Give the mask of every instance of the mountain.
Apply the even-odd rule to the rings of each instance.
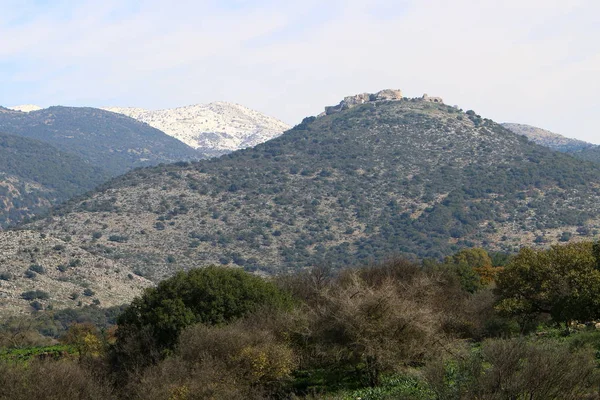
[[[200,158],[199,154],[188,146],[158,130],[136,120],[122,115],[94,108],[51,107],[46,109],[28,112],[15,111],[4,108],[0,109],[0,132],[21,136],[46,142],[59,150],[76,155],[92,166],[98,167],[114,176],[138,167]]]
[[[523,135],[535,143],[558,151],[570,153],[575,152],[594,147],[595,145],[581,140],[573,139],[551,132],[547,130],[523,124],[509,123],[503,123],[502,126],[518,134]]]
[[[255,147],[210,160],[136,170],[110,181],[91,194],[55,209],[52,216],[26,225],[22,229],[36,230],[134,268],[155,280],[182,269],[214,263],[239,265],[251,270],[275,271],[319,264],[338,266],[382,259],[398,254],[413,257],[441,257],[466,246],[484,246],[493,250],[512,251],[521,245],[540,244],[594,235],[600,227],[600,166],[539,146],[470,110],[465,113],[432,98],[371,101],[377,96],[366,96],[364,101],[317,118],[312,116],[279,137]]]
[[[19,136],[0,133],[0,229],[10,224],[16,223],[27,217],[31,217],[53,205],[68,199],[91,189],[108,179],[109,175],[102,170],[87,163],[75,155],[63,152],[43,142]]]
[[[106,110],[130,116],[158,129],[200,151],[209,154],[221,154],[256,145],[276,137],[289,128],[286,124],[278,120],[237,104],[222,102],[214,102],[209,104],[194,105],[171,109],[153,111],[137,108],[123,108],[113,107],[105,108]]]

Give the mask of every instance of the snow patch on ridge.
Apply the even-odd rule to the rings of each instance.
[[[28,112],[37,111],[43,109],[43,108],[36,105],[28,104],[24,104],[26,105],[20,105],[11,107],[7,107],[7,108],[12,110],[24,112]]]
[[[152,111],[139,108],[125,107],[107,107],[102,109],[109,111],[123,114],[144,122],[158,129],[196,149],[200,148],[221,151],[232,151],[257,145],[280,135],[290,127],[283,122],[238,104],[223,102],[215,102],[207,104],[192,105],[177,108]]]

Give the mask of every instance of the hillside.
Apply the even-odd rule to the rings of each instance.
[[[74,196],[92,189],[110,177],[99,168],[93,167],[75,155],[62,152],[43,142],[14,135],[0,134],[0,229],[20,221],[26,217],[30,217],[54,204],[64,201]]]
[[[158,130],[131,118],[118,114],[94,108],[52,107],[45,109],[28,112],[15,111],[4,108],[0,109],[0,132],[21,136],[46,142],[59,150],[76,155],[91,165],[101,168],[114,176],[138,167],[185,160],[192,160],[200,158],[196,151]]]
[[[217,159],[137,170],[111,181],[89,197],[76,200],[54,211],[54,216],[27,226],[60,238],[69,237],[73,244],[131,265],[155,279],[180,269],[215,263],[242,265],[249,270],[274,270],[318,264],[345,265],[385,258],[395,254],[424,257],[441,257],[464,246],[479,245],[508,252],[523,244],[554,242],[597,233],[600,213],[600,167],[534,144],[471,111],[465,113],[445,105],[416,99],[370,102],[318,118],[311,117],[276,139]],[[95,231],[103,236],[92,242]]]
[[[534,127],[529,125],[512,123],[504,123],[501,125],[515,133],[525,136],[530,140],[540,145],[559,151],[569,153],[576,152],[595,147],[593,144],[583,141],[566,137],[541,128]]]
[[[6,315],[46,308],[50,305],[56,309],[95,304],[108,307],[128,302],[144,288],[150,286],[150,282],[134,274],[130,269],[118,262],[88,252],[70,243],[35,232],[21,231],[13,232],[0,232],[0,315]]]
[[[598,163],[600,163],[600,146],[595,146],[593,147],[584,149],[577,152],[573,153],[573,157],[574,156],[581,159],[590,161]]]
[[[202,104],[170,109],[152,111],[138,108],[127,108],[111,107],[104,109],[126,115],[146,123],[168,134],[207,155],[215,155],[255,146],[279,135],[290,127],[278,120],[237,104],[222,102],[215,102],[208,104]]]

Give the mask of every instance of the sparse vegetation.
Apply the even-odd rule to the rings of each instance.
[[[26,300],[36,300],[34,299],[46,300],[50,298],[50,295],[46,292],[39,290],[32,290],[34,291],[29,291],[21,293],[21,297]]]
[[[54,217],[28,226],[48,232],[61,232],[63,225],[71,228],[74,244],[88,240],[90,231],[101,231],[104,224],[111,227],[109,253],[103,240],[84,244],[87,248],[128,264],[156,280],[182,269],[209,264],[237,265],[250,271],[271,272],[326,264],[336,266],[355,264],[400,254],[410,258],[433,258],[439,260],[463,248],[475,246],[508,253],[523,245],[531,245],[537,236],[540,247],[564,239],[578,228],[586,226],[589,237],[599,226],[600,168],[534,144],[473,112],[463,113],[442,104],[405,100],[362,105],[330,116],[308,119],[282,136],[261,145],[212,160],[138,170],[110,182],[85,199],[77,200],[54,211]],[[85,226],[75,215],[85,214]],[[168,255],[178,254],[174,263]]]

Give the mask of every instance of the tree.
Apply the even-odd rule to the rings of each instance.
[[[595,257],[597,246],[590,242],[553,246],[548,250],[534,250],[526,247],[516,256],[498,276],[496,292],[501,298],[497,308],[505,314],[529,318],[548,313],[554,322],[587,321],[600,317],[600,275],[599,260]]]
[[[75,323],[70,326],[66,334],[61,339],[62,342],[73,346],[77,349],[80,359],[96,357],[100,356],[103,352],[104,348],[98,328],[93,323]]]
[[[443,335],[443,327],[448,315],[437,303],[442,293],[449,300],[447,282],[441,272],[424,273],[416,265],[400,260],[395,260],[376,267],[345,271],[333,282],[320,290],[317,299],[309,303],[308,317],[310,338],[306,341],[314,347],[311,352],[320,356],[328,368],[351,366],[373,386],[379,385],[381,375],[411,363],[422,362],[434,349],[438,351]]]
[[[291,298],[272,283],[238,269],[212,266],[200,269],[193,269],[187,272],[180,272],[173,277],[161,282],[156,288],[147,288],[142,297],[136,298],[118,319],[117,345],[125,345],[128,339],[134,338],[139,343],[146,343],[159,353],[173,349],[181,332],[185,327],[199,323],[214,325],[226,323],[237,319],[262,306],[287,307],[291,305]],[[139,349],[143,352],[151,353],[151,349]]]
[[[492,260],[484,249],[480,248],[462,249],[454,255],[446,257],[444,261],[445,266],[451,268],[455,274],[459,277],[462,286],[466,290],[472,293],[493,282],[496,275],[496,270],[492,265]]]

